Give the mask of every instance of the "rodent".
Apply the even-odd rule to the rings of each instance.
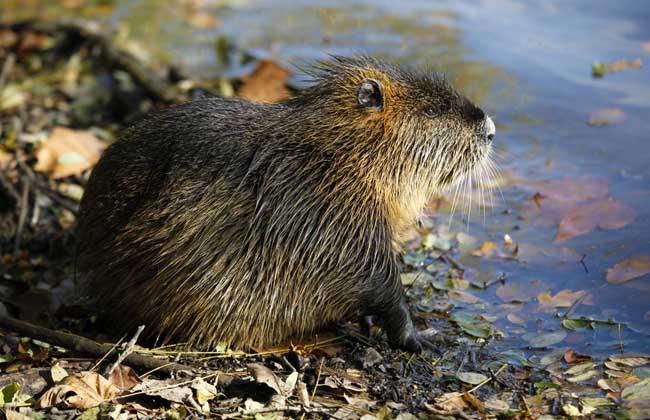
[[[419,352],[425,341],[413,325],[399,278],[400,240],[434,194],[489,160],[495,128],[491,119],[437,74],[421,73],[367,57],[351,57],[334,57],[314,65],[309,72],[315,83],[289,100],[276,104],[254,103],[239,99],[214,98],[199,100],[156,112],[124,131],[122,138],[107,148],[90,176],[80,207],[78,223],[78,269],[86,278],[90,293],[114,325],[124,328],[146,323],[148,334],[209,349],[224,343],[235,349],[268,346],[318,330],[326,325],[373,315],[387,333],[391,345]]]

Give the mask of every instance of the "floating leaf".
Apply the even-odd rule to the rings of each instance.
[[[573,292],[567,289],[565,289],[552,296],[546,293],[542,293],[537,296],[537,298],[540,303],[539,310],[547,313],[555,308],[569,308],[587,292],[583,291],[577,291]]]
[[[506,317],[510,322],[516,324],[521,325],[525,325],[526,323],[526,321],[517,315],[513,313],[509,313]]]
[[[463,382],[473,385],[477,385],[488,379],[488,377],[480,373],[470,372],[457,372],[456,377]]]
[[[573,319],[569,318],[567,319],[563,319],[562,323],[563,327],[569,330],[574,331],[580,329],[584,329],[593,327],[591,321],[580,319]]]
[[[468,292],[460,290],[451,290],[447,293],[449,297],[458,301],[470,304],[474,304],[480,302],[480,299]]]
[[[636,216],[635,210],[625,205],[610,197],[604,199],[583,204],[576,205],[564,214],[559,226],[555,241],[559,242],[567,240],[576,236],[588,233],[592,231],[597,227],[604,229],[619,229],[633,222]]]
[[[600,126],[616,124],[622,123],[625,120],[626,116],[624,112],[618,108],[603,108],[593,112],[589,117],[587,121],[589,125],[596,126]]]
[[[573,375],[582,374],[582,373],[595,367],[596,365],[594,362],[588,361],[573,366],[566,371],[565,374],[568,375]]]
[[[492,326],[489,324],[481,322],[475,317],[469,314],[460,312],[454,312],[451,317],[461,328],[464,332],[475,337],[482,338],[486,338],[490,336],[492,332]]]
[[[602,78],[605,74],[613,72],[617,72],[629,69],[638,69],[642,67],[642,62],[641,58],[637,58],[633,60],[621,59],[611,64],[607,64],[599,62],[594,62],[592,65],[592,76],[595,78]]]
[[[650,378],[641,381],[633,385],[626,387],[622,392],[621,397],[625,400],[650,399]]]
[[[609,358],[610,360],[623,365],[631,367],[635,367],[642,366],[646,364],[650,364],[650,355],[642,354],[620,354],[616,355],[611,355]]]
[[[581,355],[574,352],[573,349],[567,349],[564,354],[564,359],[566,362],[570,364],[585,361],[591,360],[591,356],[587,355]]]
[[[528,334],[524,335],[523,337],[532,347],[537,348],[547,347],[557,343],[561,342],[566,338],[567,334],[564,330],[550,333],[538,335]]]
[[[646,255],[647,256],[635,256],[621,261],[617,263],[611,268],[607,270],[606,279],[609,283],[620,284],[640,277],[650,273],[650,256]]]

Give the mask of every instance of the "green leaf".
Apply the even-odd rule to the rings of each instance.
[[[622,392],[621,397],[625,400],[633,400],[650,399],[650,377],[626,388]]]
[[[99,407],[95,407],[85,410],[78,418],[77,416],[77,420],[96,420],[98,417],[100,412],[100,408]]]
[[[580,329],[584,329],[589,328],[591,327],[591,323],[587,321],[579,319],[564,319],[562,322],[563,327],[569,330],[574,331]]]
[[[480,373],[470,372],[457,372],[456,377],[463,382],[473,385],[477,385],[488,379],[488,377]]]
[[[13,383],[4,387],[0,391],[0,404],[4,404],[13,402],[15,396],[18,392],[21,386],[17,383]]]
[[[540,335],[530,334],[525,334],[522,338],[528,342],[531,346],[537,348],[548,347],[554,344],[560,343],[566,338],[567,334],[564,330]]]

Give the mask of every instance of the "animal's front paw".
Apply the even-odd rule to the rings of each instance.
[[[418,331],[413,329],[404,339],[400,346],[403,349],[413,353],[420,353],[424,350],[433,350],[435,346],[432,340],[433,336],[438,332],[433,329],[429,329],[422,331]]]

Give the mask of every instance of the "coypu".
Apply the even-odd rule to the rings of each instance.
[[[211,98],[199,100],[152,114],[124,132],[122,138],[107,149],[91,174],[80,208],[78,231],[79,270],[87,277],[91,294],[112,322],[122,328],[145,322],[149,333],[210,349],[223,342],[234,348],[268,346],[353,317],[377,316],[392,345],[418,352],[426,342],[413,326],[402,290],[399,273],[399,241],[434,194],[488,161],[495,129],[492,120],[438,75],[421,74],[366,57],[333,58],[315,65],[309,73],[316,82],[295,97],[277,104],[261,104],[238,99]]]

